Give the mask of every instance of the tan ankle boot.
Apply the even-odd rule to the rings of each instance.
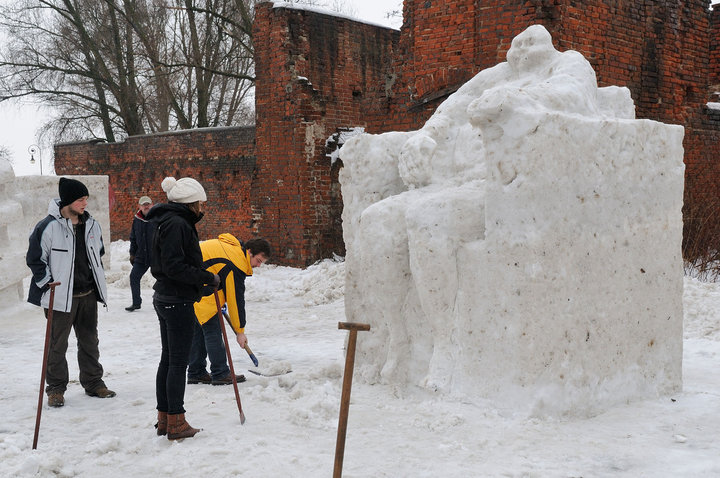
[[[166,412],[162,412],[158,411],[157,423],[154,425],[157,430],[157,435],[162,436],[167,434],[168,420],[168,416]]]
[[[167,415],[167,438],[170,440],[174,440],[192,437],[202,429],[196,429],[190,426],[185,419],[185,413],[181,414]]]

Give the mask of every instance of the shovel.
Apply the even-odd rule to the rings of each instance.
[[[266,367],[262,370],[256,369],[248,369],[248,371],[256,375],[267,377],[272,377],[286,374],[292,371],[290,364],[286,362],[278,362],[269,366],[271,367]],[[255,367],[259,367],[259,361],[247,343],[244,348]],[[229,325],[231,325],[229,316],[223,308],[222,313]]]
[[[244,348],[245,349],[254,365],[255,366],[257,367],[259,363],[258,360],[252,351],[247,343],[246,344]],[[222,310],[222,314],[224,318],[225,318],[229,325],[232,325],[230,321],[229,315],[227,313],[223,308]]]

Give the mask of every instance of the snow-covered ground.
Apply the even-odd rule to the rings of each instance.
[[[73,339],[68,354],[72,380],[63,409],[48,409],[44,402],[38,449],[32,450],[45,324],[40,309],[24,304],[10,308],[0,317],[0,376],[4,377],[0,400],[0,477],[81,477],[190,476],[319,477],[332,475],[344,360],[343,347],[347,332],[338,330],[337,323],[344,320],[344,262],[327,260],[304,270],[268,265],[257,270],[247,283],[248,337],[262,368],[283,362],[291,364],[293,372],[274,378],[258,377],[245,371],[253,366],[246,354],[235,345],[232,350],[236,372],[244,372],[248,380],[239,387],[247,422],[241,426],[231,386],[188,385],[185,398],[189,423],[204,430],[194,438],[175,443],[155,435],[154,377],[159,353],[158,325],[151,307],[151,277],[144,277],[144,308],[129,314],[123,308],[130,304],[126,241],[113,242],[113,262],[109,271],[109,310],[100,312],[101,360],[106,370],[106,383],[118,393],[116,398],[102,400],[85,396],[78,382]],[[426,390],[397,391],[390,387],[354,382],[344,461],[344,477],[707,477],[720,475],[720,285],[685,278],[684,391],[675,395],[622,405],[589,419],[540,419],[517,416],[479,398],[471,401],[434,394]]]

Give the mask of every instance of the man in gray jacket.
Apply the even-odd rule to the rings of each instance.
[[[50,291],[48,284],[55,281],[61,283],[55,288],[54,309],[46,374],[47,384],[48,405],[52,407],[64,406],[64,394],[69,381],[69,375],[66,353],[70,331],[73,327],[77,338],[78,350],[79,380],[87,395],[102,398],[114,397],[116,393],[107,388],[102,378],[103,368],[99,361],[97,321],[97,302],[106,303],[107,289],[101,258],[104,252],[100,225],[85,211],[89,194],[85,184],[74,179],[60,178],[59,185],[60,199],[50,201],[48,216],[37,224],[30,236],[26,262],[32,273],[28,302],[43,307],[47,318]]]

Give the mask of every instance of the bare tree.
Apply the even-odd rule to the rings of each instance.
[[[108,71],[98,52],[95,32],[89,31],[79,20],[83,15],[85,5],[66,2],[53,3],[24,1],[13,7],[7,7],[1,12],[7,40],[0,56],[0,89],[3,99],[34,96],[64,112],[64,123],[79,131],[88,126],[86,119],[93,117],[103,125],[107,137],[112,140],[111,113],[114,107],[107,102],[106,94],[108,90],[107,79],[102,76],[102,70]]]
[[[177,129],[253,123],[254,117],[252,98],[255,79],[252,36],[255,0],[17,0],[10,6],[0,7],[0,28],[8,40],[0,45],[0,100],[30,97],[51,107],[58,115],[44,129],[44,134],[58,140],[97,138],[113,142],[126,136]],[[293,0],[302,3],[352,14],[352,9],[342,0]]]
[[[161,99],[158,103],[160,113],[167,113],[166,117],[157,117],[159,124],[173,121],[182,128],[228,125],[246,122],[252,117],[252,109],[246,101],[254,85],[254,68],[251,36],[253,13],[253,3],[246,0],[209,0],[205,1],[177,0],[174,5],[163,6],[166,28],[162,39],[157,38],[162,29],[152,23],[154,16],[142,11],[126,12],[126,19],[143,45],[147,60],[154,73],[155,98]]]
[[[0,9],[0,26],[9,40],[0,47],[0,99],[34,97],[53,107],[59,113],[51,127],[58,140],[94,137],[115,141],[117,137],[174,129],[247,123],[252,117],[252,105],[247,102],[254,83],[252,42],[250,37],[254,0],[79,0],[19,0],[16,4]]]

